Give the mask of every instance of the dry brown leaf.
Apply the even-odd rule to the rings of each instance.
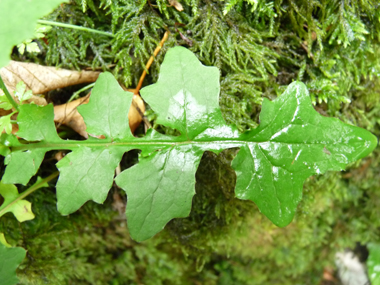
[[[76,108],[82,104],[87,104],[89,101],[89,95],[84,97],[65,104],[59,105],[54,106],[54,121],[57,123],[67,125],[82,136],[88,139],[88,135],[86,131],[86,126],[83,118],[77,110]]]
[[[101,72],[89,71],[74,71],[44,66],[32,63],[28,63],[13,61],[5,67],[0,69],[0,74],[9,92],[12,94],[15,89],[18,82],[22,81],[26,84],[27,90],[31,90],[33,94],[42,94],[55,89],[83,83],[90,83],[96,81],[100,73]],[[34,96],[27,102],[33,102],[39,105],[46,105],[46,101],[43,97]]]
[[[169,4],[175,8],[175,9],[179,11],[183,11],[184,10],[182,5],[176,0],[169,0]]]
[[[132,133],[134,133],[134,132],[140,124],[143,119],[143,116],[145,112],[145,106],[144,102],[139,95],[135,94],[133,96],[132,104],[129,110],[128,116],[130,129],[131,129]]]
[[[82,116],[80,114],[76,109],[79,105],[83,104],[87,104],[89,101],[89,95],[66,104],[58,105],[54,107],[54,121],[57,123],[67,125],[82,136],[88,139],[88,134],[86,131],[86,126]],[[133,133],[142,121],[142,116],[145,111],[145,106],[143,101],[139,95],[134,94],[132,102],[128,115],[129,122],[130,128]]]

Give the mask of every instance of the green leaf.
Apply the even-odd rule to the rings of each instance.
[[[15,96],[19,99],[20,103],[23,101],[27,100],[31,98],[33,94],[31,90],[26,91],[26,86],[24,82],[23,81],[19,81],[16,86],[16,90],[14,92]]]
[[[17,133],[18,136],[23,138],[29,141],[42,141],[57,142],[61,141],[56,131],[54,121],[54,112],[52,103],[46,106],[40,106],[33,104],[29,104],[20,106],[19,114],[17,119],[19,127],[19,131]]]
[[[16,276],[16,272],[15,272],[17,268],[25,257],[26,253],[25,249],[18,247],[12,248],[8,248],[0,242],[0,279],[2,285],[12,285],[17,284],[19,280]]]
[[[377,146],[377,138],[365,130],[343,123],[337,119],[322,116],[314,110],[305,85],[296,81],[290,85],[283,94],[274,101],[264,100],[260,117],[260,126],[256,129],[243,134],[240,138],[248,143],[239,152],[232,165],[237,174],[236,196],[241,199],[248,199],[254,201],[263,213],[278,226],[285,226],[290,223],[294,215],[296,207],[302,196],[302,184],[307,177],[316,174],[321,174],[329,170],[343,170],[347,164],[367,155]],[[247,169],[251,169],[253,171],[248,174]]]
[[[98,203],[103,203],[113,182],[115,168],[117,167],[125,151],[133,149],[127,146],[121,147],[113,147],[112,145],[126,138],[133,140],[134,138],[129,128],[128,113],[133,94],[129,92],[125,92],[110,73],[104,73],[100,75],[98,80],[92,91],[91,99],[89,103],[85,105],[81,105],[78,109],[85,121],[87,127],[86,131],[94,135],[107,137],[101,140],[97,139],[91,139],[85,144],[63,158],[57,165],[61,173],[57,185],[58,210],[63,214],[69,214],[77,210],[88,200],[92,200]],[[97,143],[101,143],[100,147]]]
[[[376,243],[370,243],[368,246],[369,252],[369,256],[367,262],[368,271],[368,275],[372,285],[380,285],[380,244]]]
[[[262,212],[278,226],[286,226],[292,219],[302,195],[302,185],[305,179],[311,175],[324,173],[329,170],[341,170],[348,164],[369,154],[377,145],[377,138],[367,131],[341,122],[337,119],[323,117],[313,109],[307,89],[302,82],[293,82],[283,94],[274,101],[264,100],[260,117],[260,126],[256,129],[240,134],[235,127],[226,125],[218,105],[219,97],[218,68],[203,66],[191,52],[181,47],[177,47],[168,51],[163,62],[158,82],[141,90],[142,96],[157,113],[157,122],[178,130],[181,134],[175,137],[160,134],[150,129],[144,138],[135,138],[130,132],[127,114],[133,95],[122,90],[115,79],[108,73],[101,74],[92,92],[89,104],[78,107],[86,123],[88,132],[105,138],[91,138],[86,141],[64,141],[58,138],[52,124],[53,107],[20,107],[19,123],[20,129],[18,135],[27,140],[40,142],[21,144],[11,136],[2,136],[2,153],[12,152],[6,157],[8,165],[4,176],[25,181],[39,164],[39,159],[47,150],[66,149],[73,151],[57,164],[61,173],[57,186],[58,210],[64,214],[72,213],[87,201],[103,202],[112,183],[114,171],[124,152],[134,149],[141,149],[140,163],[123,171],[116,179],[116,183],[127,192],[128,200],[126,211],[128,224],[132,238],[139,241],[150,238],[162,229],[172,218],[188,216],[194,193],[195,175],[202,153],[207,150],[217,153],[225,149],[239,147],[240,150],[232,164],[237,173],[236,197],[254,201]],[[16,172],[17,156],[25,157],[27,175]]]
[[[14,152],[7,156],[5,162],[8,166],[7,165],[7,170],[3,177],[2,182],[9,184],[15,184],[17,183],[25,185],[29,182],[30,178],[35,175],[44,157],[45,151],[38,149],[33,151],[28,150],[23,152]]]
[[[53,105],[49,105],[41,107],[37,105],[32,104],[28,105],[21,105],[18,117],[17,119],[19,127],[18,136],[29,141],[39,141],[53,143],[58,143],[63,142],[56,133],[54,122],[54,114]],[[5,164],[7,164],[7,170],[1,180],[5,183],[12,184],[19,183],[25,185],[29,182],[30,178],[37,172],[46,152],[50,148],[31,148],[33,149],[13,152],[6,156]],[[13,139],[5,143],[16,147],[23,147],[22,143],[16,143]]]
[[[10,56],[13,46],[19,44],[25,40],[33,37],[38,19],[44,16],[53,10],[61,3],[68,2],[67,0],[19,0],[15,1],[11,0],[0,0],[0,32],[1,36],[0,47],[0,68],[6,66],[10,60]]]
[[[190,140],[193,139],[203,131],[211,127],[216,127],[225,125],[219,106],[219,70],[216,68],[203,66],[196,57],[190,53],[187,49],[177,47],[176,52],[167,52],[164,63],[161,67],[159,80],[156,84],[143,88],[141,91],[142,96],[150,106],[152,106],[157,114],[157,123],[179,130],[183,136]]]
[[[11,184],[5,184],[0,181],[0,195],[3,196],[4,200],[3,204],[0,207],[0,217],[6,213],[12,212],[20,223],[27,220],[31,220],[35,217],[31,209],[31,203],[25,200],[21,200],[17,199],[19,195],[17,187]]]
[[[9,248],[9,247],[13,247],[6,241],[4,234],[5,233],[0,233],[0,243],[4,245]]]
[[[25,53],[26,47],[27,42],[25,41],[22,43],[17,45],[18,51],[19,53],[23,55]],[[30,39],[29,41],[31,41]]]
[[[84,119],[87,127],[86,131],[91,134],[99,136],[103,135],[109,139],[117,139],[134,138],[129,128],[129,122],[127,114],[132,101],[133,94],[129,92],[125,92],[119,85],[113,76],[109,73],[102,73],[92,91],[97,95],[92,96],[90,102],[77,108]]]
[[[103,203],[107,196],[108,192],[112,185],[115,169],[118,165],[124,152],[118,149],[110,147],[105,149],[82,147],[67,155],[56,164],[60,172],[60,177],[57,184],[57,191],[58,209],[62,214],[66,215],[76,211],[88,200],[92,200],[98,203]]]
[[[26,39],[21,43],[17,45],[18,50],[20,54],[24,54],[25,50],[27,50],[29,52],[33,52],[37,53],[41,52],[41,51],[38,45],[30,39]],[[52,27],[50,26],[43,25],[37,24],[34,32],[33,38],[41,38],[45,37],[45,33],[46,33],[52,29]]]
[[[0,117],[0,132],[4,131],[3,130],[8,134],[10,134],[12,130],[11,117],[14,113],[13,113],[3,116]]]
[[[52,28],[52,26],[43,25],[39,24],[37,24],[35,28],[35,33],[33,38],[43,38],[47,35],[44,35],[49,32]]]
[[[191,146],[187,145],[167,148],[159,153],[155,153],[146,158],[142,158],[138,164],[118,175],[115,181],[120,186],[127,192],[128,202],[126,209],[126,214],[128,218],[128,226],[131,236],[137,241],[142,241],[154,236],[157,232],[161,231],[164,227],[171,219],[176,218],[186,217],[190,214],[192,198],[195,193],[195,173],[203,153],[203,149],[197,149]]]
[[[3,90],[0,89],[0,109],[8,110],[12,109],[12,105],[8,100],[3,91]]]

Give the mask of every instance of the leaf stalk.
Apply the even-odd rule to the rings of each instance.
[[[43,187],[44,184],[50,181],[55,178],[59,175],[59,171],[54,172],[54,173],[28,188],[28,189],[17,196],[17,198],[1,210],[0,211],[0,217],[4,215],[7,211],[7,209],[19,201],[22,200],[29,195],[38,189]]]
[[[18,111],[19,111],[19,106],[13,98],[6,87],[0,74],[0,89],[2,89],[4,93],[8,100],[14,108]]]
[[[78,97],[80,93],[85,91],[93,87],[94,87],[95,83],[92,83],[88,85],[73,93],[73,94],[70,98],[67,103],[71,102],[72,101]]]

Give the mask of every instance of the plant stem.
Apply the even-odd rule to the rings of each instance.
[[[19,195],[20,196],[16,199],[22,199],[29,195],[38,189],[43,187],[43,183],[44,184],[52,180],[58,176],[59,175],[59,171],[56,171],[47,177],[40,181],[40,182],[33,185],[25,191]]]
[[[59,171],[54,172],[54,173],[28,188],[27,190],[20,194],[19,195],[16,199],[9,204],[0,211],[0,217],[6,213],[8,208],[32,193],[38,189],[43,187],[44,184],[50,181],[55,178],[59,175]]]
[[[70,98],[67,103],[68,103],[75,99],[80,93],[89,89],[93,87],[94,87],[95,83],[96,82],[92,83],[82,88],[74,93],[73,94]]]
[[[4,93],[8,100],[14,108],[18,111],[19,111],[19,106],[15,101],[9,92],[4,83],[0,74],[0,89],[2,89]]]
[[[55,26],[61,27],[74,29],[81,30],[93,33],[96,33],[104,35],[111,37],[112,37],[116,36],[110,33],[93,29],[75,25],[57,22],[44,20],[38,20],[37,22],[41,24]]]

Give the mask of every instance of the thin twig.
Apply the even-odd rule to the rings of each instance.
[[[153,54],[148,61],[142,74],[139,81],[134,93],[137,94],[138,94],[140,89],[141,89],[143,82],[147,73],[147,71],[150,67],[154,60],[154,59],[162,48],[163,46],[163,45],[168,38],[170,32],[168,31],[166,31],[162,39],[159,44],[154,51]]]

